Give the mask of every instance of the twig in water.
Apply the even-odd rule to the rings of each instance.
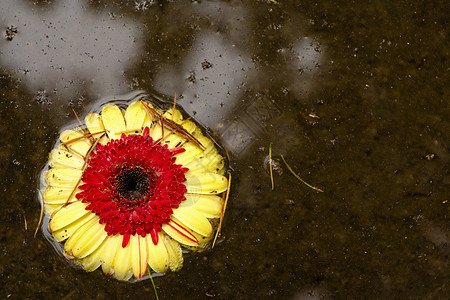
[[[273,173],[272,156],[272,145],[270,142],[269,149],[269,168],[270,172],[271,186],[272,190],[274,190],[274,184]]]
[[[226,209],[229,196],[231,183],[231,174],[229,174],[228,184],[227,189],[226,197],[225,197],[223,209],[222,208],[218,229],[217,229],[215,237],[213,241],[212,248],[213,248],[220,233],[224,215]]]
[[[36,228],[34,235],[34,239],[35,238],[40,227],[42,222],[44,213],[44,209],[43,196],[41,191],[39,189],[39,197],[41,208],[39,221]]]
[[[324,191],[319,188],[315,187],[309,184],[299,177],[292,169],[289,164],[288,164],[282,154],[281,157],[283,161],[291,173],[300,181],[304,184],[313,189],[319,192],[323,192]]]

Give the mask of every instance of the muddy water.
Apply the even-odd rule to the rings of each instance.
[[[450,142],[447,3],[443,1],[372,1],[363,4],[341,1],[248,1],[244,3],[231,1],[1,1],[0,80],[1,175],[0,282],[2,298],[92,298],[96,299],[154,297],[150,280],[127,285],[97,272],[89,273],[75,269],[58,256],[40,232],[33,238],[39,215],[37,197],[38,175],[61,128],[74,120],[73,109],[81,116],[98,104],[98,99],[137,90],[177,97],[177,102],[199,122],[208,127],[229,153],[233,172],[233,187],[220,243],[211,251],[186,255],[183,270],[154,279],[160,299],[221,299],[406,298],[437,299],[448,295],[449,241]],[[281,154],[301,178],[325,191],[321,193],[308,188],[294,177],[281,159]],[[266,162],[270,143],[276,166],[273,191]]]

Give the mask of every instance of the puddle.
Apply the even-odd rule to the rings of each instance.
[[[178,2],[148,1],[11,1],[2,6],[0,52],[1,183],[4,199],[0,205],[2,219],[0,229],[1,251],[0,277],[4,298],[48,297],[72,299],[84,297],[99,298],[154,297],[150,281],[126,284],[104,276],[101,271],[89,273],[73,268],[54,252],[41,233],[33,237],[39,217],[39,205],[36,200],[38,176],[63,125],[76,121],[73,111],[82,116],[96,105],[95,99],[138,90],[177,98],[177,103],[203,124],[230,153],[230,166],[233,170],[233,185],[220,241],[214,249],[193,255],[186,255],[183,270],[154,279],[160,299],[196,298],[239,299],[258,298],[295,299],[338,298],[439,298],[450,292],[447,284],[448,256],[448,211],[450,146],[446,38],[448,34],[444,2],[402,4],[380,0],[367,5],[306,1],[289,3],[262,1],[244,3],[207,1]],[[274,191],[266,168],[270,143],[273,155],[283,172],[274,172]],[[319,194],[296,179],[280,159],[281,154],[300,178],[325,191]]]

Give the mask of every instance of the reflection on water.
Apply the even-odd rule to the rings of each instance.
[[[35,96],[36,103],[52,104],[52,94],[59,94],[58,98],[73,101],[76,97],[80,106],[85,99],[86,88],[91,96],[102,97],[128,91],[132,86],[123,73],[140,57],[142,46],[142,32],[137,29],[143,25],[106,10],[97,12],[90,11],[84,0],[74,1],[63,1],[49,5],[45,10],[23,1],[9,1],[4,4],[1,23],[7,30],[8,38],[1,41],[2,53],[0,64],[26,84]],[[258,119],[266,119],[279,110],[269,111],[267,106],[273,99],[261,102],[258,97],[241,113],[242,104],[238,102],[245,90],[255,82],[259,84],[272,80],[273,74],[268,74],[256,58],[258,47],[265,47],[265,41],[247,37],[252,30],[252,24],[246,20],[248,13],[245,7],[218,3],[210,3],[199,7],[191,6],[191,13],[201,19],[209,20],[224,31],[219,33],[203,29],[191,37],[194,42],[180,62],[180,66],[173,65],[170,60],[154,78],[155,89],[170,95],[176,93],[182,96],[179,102],[188,113],[195,115],[201,123],[215,131],[234,154],[242,153],[258,137],[266,125]],[[289,50],[272,54],[276,56],[283,53],[288,73],[283,75],[292,78],[286,86],[294,92],[306,92],[313,87],[314,76],[321,62],[321,52],[317,42],[307,37],[296,40],[288,40]],[[145,2],[135,2],[135,10],[145,12],[153,7],[155,3]],[[270,28],[282,31],[277,25],[271,24]]]
[[[218,32],[213,32],[210,28],[194,31],[192,38],[194,42],[178,65],[171,65],[170,61],[155,77],[155,85],[157,89],[169,95],[175,92],[183,97],[178,102],[191,114],[196,115],[198,120],[215,131],[230,151],[236,155],[243,155],[255,140],[261,138],[274,116],[282,113],[274,98],[266,95],[257,94],[246,103],[242,100],[245,92],[277,81],[281,78],[289,78],[284,88],[285,94],[289,90],[294,93],[306,94],[313,89],[314,77],[320,70],[323,59],[324,51],[315,39],[297,36],[304,29],[302,24],[295,24],[296,35],[290,36],[291,27],[288,31],[275,22],[267,26],[268,30],[276,31],[278,35],[284,36],[286,48],[281,48],[270,54],[271,58],[280,58],[287,62],[280,67],[268,66],[267,61],[260,59],[261,51],[271,41],[254,38],[251,33],[254,29],[246,8],[239,4],[235,6],[225,3],[208,3],[199,7],[195,6],[186,8],[185,15],[190,13],[201,20],[205,19],[219,28]]]
[[[155,80],[158,88],[168,94],[175,92],[184,95],[180,102],[190,114],[194,114],[204,124],[213,128],[223,126],[224,117],[231,112],[243,90],[239,89],[245,76],[249,76],[251,64],[249,57],[231,44],[229,40],[222,38],[221,35],[206,31],[195,37],[195,42],[183,60],[180,69],[169,66],[163,69],[168,70],[157,75]]]
[[[315,86],[313,85],[314,81],[314,75],[323,67],[324,55],[324,50],[320,48],[319,43],[308,37],[304,37],[295,42],[292,48],[288,53],[288,66],[294,69],[291,77],[292,81],[289,85],[291,89],[297,92],[307,94],[313,90]]]
[[[106,12],[94,12],[90,10],[87,1],[79,0],[56,1],[46,9],[40,8],[22,0],[16,1],[2,1],[0,20],[0,26],[4,28],[11,27],[16,28],[17,32],[10,40],[4,39],[0,40],[0,46],[2,53],[0,57],[0,65],[11,71],[26,84],[31,91],[41,98],[46,95],[56,93],[69,100],[79,92],[80,87],[87,87],[96,97],[109,95],[126,91],[127,87],[126,81],[123,75],[127,69],[138,57],[142,43],[142,34],[138,29],[138,24],[130,19],[113,15]]]

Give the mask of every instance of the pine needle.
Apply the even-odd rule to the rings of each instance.
[[[34,239],[35,238],[40,227],[43,219],[44,213],[44,209],[43,196],[41,191],[39,189],[39,197],[41,208],[39,221],[36,228],[34,235]]]
[[[93,133],[89,133],[82,135],[84,136],[77,137],[67,141],[61,141],[62,144],[67,147],[70,143],[77,141],[81,139],[87,138],[91,138],[94,134],[95,135],[103,133],[106,133],[106,131],[98,131],[100,132]],[[82,154],[81,156],[83,156]]]
[[[149,116],[158,121],[161,127],[162,133],[161,137],[164,137],[164,129],[162,128],[166,127],[168,130],[178,134],[186,138],[191,142],[201,149],[204,150],[206,149],[192,134],[186,131],[183,127],[171,120],[166,118],[151,107],[146,103],[142,102]]]
[[[72,109],[74,114],[80,125],[80,126],[84,126],[83,125],[76,112],[74,109]]]
[[[271,185],[271,189],[274,190],[274,181],[273,176],[272,153],[272,143],[270,143],[269,148],[269,167],[270,173]]]
[[[292,169],[289,164],[288,164],[282,154],[281,157],[283,161],[291,173],[300,181],[304,184],[312,189],[313,189],[319,192],[325,192],[319,188],[313,186],[309,184],[299,177]]]
[[[87,131],[87,130],[83,128],[83,124],[80,119],[75,110],[73,109],[72,109],[75,116],[77,120],[81,127],[81,130],[86,133]]]
[[[216,241],[221,230],[223,219],[227,205],[228,200],[230,191],[231,183],[231,174],[229,174],[227,190],[226,196],[225,197],[223,209],[222,208],[220,219],[218,228],[216,232],[215,239],[214,237],[213,243],[211,248],[214,248]]]
[[[174,95],[174,100],[172,112],[172,118],[171,118],[173,122],[174,113],[176,108],[176,99],[177,101],[176,95],[176,91]]]
[[[82,168],[83,174],[86,169],[91,154],[96,148],[98,144],[101,139],[105,134],[104,132],[99,138],[95,140],[94,144],[92,145],[91,146],[86,155],[85,160],[83,164]],[[66,207],[68,204],[75,191],[78,187],[82,179],[82,177],[80,177],[77,181],[68,198],[65,203],[62,207]]]

